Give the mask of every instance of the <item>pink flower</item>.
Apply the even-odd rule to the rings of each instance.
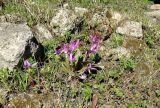
[[[69,45],[68,44],[64,44],[63,47],[63,51],[66,55],[69,51]]]
[[[89,51],[86,51],[88,52],[86,53],[88,58],[90,56],[90,54],[95,53],[96,53],[96,52],[98,49],[99,45],[102,41],[102,39],[98,33],[92,33],[90,36],[91,41],[90,39],[91,42],[91,46]]]
[[[75,62],[73,61],[77,61],[76,60],[75,56],[71,53],[69,55],[69,59],[70,63]]]
[[[78,39],[79,40],[71,41],[69,45],[69,49],[71,52],[78,48],[80,45],[80,40]]]
[[[57,55],[60,55],[63,51],[63,50],[62,46],[64,45],[62,45],[58,46],[55,50],[55,54]]]
[[[92,63],[88,65],[87,70],[89,72],[95,70],[97,70],[94,64],[93,65]]]
[[[79,76],[80,81],[81,80],[85,80],[87,77],[87,76],[84,72],[83,74]]]
[[[96,52],[98,48],[99,44],[97,43],[93,43],[92,45],[91,43],[90,51],[92,52]]]
[[[23,66],[25,69],[29,69],[31,66],[31,65],[28,60],[24,60],[23,65]]]
[[[80,46],[80,40],[75,40],[77,41],[72,41],[69,43],[63,44],[57,47],[55,51],[55,54],[59,55],[64,52],[66,54],[70,54],[71,53]]]
[[[90,35],[91,43],[99,43],[103,40],[102,39],[98,33],[93,33]]]

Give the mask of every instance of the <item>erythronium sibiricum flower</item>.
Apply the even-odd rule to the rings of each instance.
[[[57,55],[61,55],[59,54],[64,53],[66,54],[68,58],[70,63],[74,62],[75,60],[76,62],[76,58],[74,54],[73,53],[78,47],[79,49],[80,44],[80,40],[79,39],[77,40],[72,41],[69,43],[62,44],[62,45],[57,47],[55,51],[56,56]]]
[[[83,74],[79,76],[80,81],[81,80],[83,80],[87,79],[87,76],[84,72]]]
[[[90,39],[91,43],[100,43],[102,41],[102,37],[101,39],[100,34],[96,33],[92,33],[90,36],[91,41]]]
[[[71,43],[62,44],[62,45],[57,47],[55,51],[55,54],[59,55],[64,52],[66,55],[68,53],[69,54],[73,52],[75,50],[80,46],[80,40],[76,40],[74,41],[69,42]]]
[[[69,45],[68,44],[64,44],[63,47],[63,51],[66,55],[69,51]]]
[[[86,70],[90,73],[92,71],[97,71],[97,70],[94,64],[92,63],[90,64],[89,64]]]
[[[98,33],[92,33],[90,36],[91,47],[90,48],[86,53],[86,56],[89,57],[92,53],[96,53],[100,44],[102,41],[102,39]]]
[[[55,50],[55,54],[57,55],[60,55],[63,51],[63,45],[58,46]]]
[[[25,69],[29,69],[32,65],[30,64],[28,60],[24,60],[23,65],[23,66]]]
[[[89,63],[87,67],[79,77],[80,80],[86,80],[88,75],[90,75],[88,74],[92,72],[90,71],[97,71],[98,70],[96,66],[92,63],[90,63],[90,65]]]
[[[99,44],[97,43],[93,43],[92,45],[91,43],[90,51],[92,52],[96,52],[98,48]]]
[[[71,52],[78,48],[80,45],[80,40],[78,39],[79,40],[71,41],[69,45],[69,49]]]
[[[76,60],[75,56],[71,53],[69,55],[69,62],[71,63],[75,61],[76,61]]]

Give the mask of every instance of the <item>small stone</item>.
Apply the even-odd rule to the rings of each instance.
[[[111,59],[116,60],[123,56],[127,57],[128,58],[129,58],[131,54],[130,50],[124,47],[119,46],[119,47],[111,49],[109,48],[104,48],[104,46],[100,48],[100,50],[102,53],[102,54],[104,60],[108,60]]]
[[[42,43],[46,40],[52,39],[53,37],[49,30],[43,25],[41,24],[37,24],[35,27],[36,33],[36,35],[37,33],[36,38],[39,42],[40,43]]]
[[[3,22],[17,23],[23,22],[23,21],[20,16],[13,15],[7,14],[5,15],[0,16],[0,22],[4,23]]]
[[[69,8],[69,4],[68,3],[64,3],[66,4],[63,4],[63,8],[68,9]]]
[[[142,25],[143,24],[138,22],[132,21],[126,21],[121,25],[123,26],[119,26],[116,30],[116,33],[121,33],[119,34],[125,35],[130,37],[134,37],[138,38],[143,37]]]
[[[112,54],[117,56],[115,57],[118,58],[122,56],[124,56],[128,58],[130,57],[130,51],[124,47],[119,47],[112,49]]]
[[[1,89],[0,90],[0,102],[1,104],[5,104],[7,98],[8,92],[7,90]]]
[[[160,10],[155,10],[153,11],[144,13],[147,14],[145,15],[155,18],[153,17],[158,18],[160,19]]]
[[[155,4],[153,5],[152,6],[151,4],[150,9],[155,10],[160,10],[160,4]]]
[[[112,17],[112,19],[116,25],[117,24],[122,20],[122,15],[121,14],[117,12],[113,12]]]
[[[7,104],[8,107],[6,108],[53,108],[54,105],[56,107],[54,108],[58,108],[60,107],[60,103],[59,105],[58,100],[56,94],[51,93],[41,94],[32,94],[23,93],[14,95],[11,96],[10,94],[9,101]]]
[[[92,18],[89,22],[89,23],[91,26],[92,27],[96,27],[98,31],[103,32],[107,32],[107,31],[109,27],[109,23],[110,25],[108,18],[104,15],[99,13],[95,13],[92,17]]]
[[[75,7],[75,12],[81,16],[82,16],[88,12],[88,9],[79,7]]]

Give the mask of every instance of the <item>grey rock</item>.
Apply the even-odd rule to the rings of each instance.
[[[7,14],[5,15],[0,16],[0,22],[4,23],[3,22],[17,23],[23,22],[22,18],[20,16]]]
[[[60,108],[60,107],[56,94],[51,93],[43,94],[30,94],[23,93],[19,94],[10,96],[9,102],[7,106],[9,107],[7,108],[14,108],[12,107],[17,108]]]
[[[108,104],[109,105],[105,104],[103,105],[102,105],[98,108],[113,108],[113,106]]]
[[[85,8],[77,7],[75,7],[75,13],[80,15],[81,16],[82,16],[87,13],[89,12],[89,10]]]
[[[79,25],[83,20],[82,20],[83,18],[79,15],[77,15],[74,11],[67,9],[63,8],[61,9],[60,9],[52,19],[50,24],[52,28],[52,30],[55,34],[56,35],[64,35],[66,32],[71,31]]]
[[[1,89],[0,87],[0,103],[4,105],[6,102],[7,97],[8,93],[8,91],[4,89]]]
[[[89,22],[89,23],[92,27],[96,26],[98,31],[103,31],[104,32],[108,30],[109,26],[109,23],[110,25],[108,18],[104,15],[106,14],[99,13],[95,13],[92,17],[92,18]]]
[[[37,39],[39,43],[42,43],[46,40],[52,39],[53,37],[49,30],[48,30],[46,26],[45,28],[45,26],[41,24],[37,24],[34,28],[35,28],[36,35],[36,39]]]
[[[117,33],[128,36],[133,37],[134,37],[138,38],[143,37],[142,25],[143,24],[138,22],[132,21],[126,21],[121,25],[123,26],[119,26],[116,30],[116,34]]]
[[[160,10],[154,10],[150,12],[145,12],[146,15],[150,17],[155,18],[159,20],[160,20]]]
[[[160,10],[160,4],[155,4],[153,5],[152,6],[151,4],[150,9],[155,10]]]
[[[117,12],[113,12],[111,19],[112,19],[112,23],[115,23],[113,24],[118,25],[118,23],[122,21],[123,20],[123,16],[119,13]]]
[[[150,21],[154,23],[160,23],[160,4],[154,4],[150,6],[150,9],[151,11],[143,13],[147,16],[148,16]]]
[[[120,58],[118,57],[124,56],[128,58],[130,57],[130,51],[124,47],[119,47],[112,49],[112,54],[115,55],[115,58]]]
[[[30,29],[26,24],[27,23],[18,24],[14,24],[7,22],[3,22],[5,23],[0,23],[0,40],[1,38],[0,45],[0,68],[9,68],[11,70],[17,65],[20,59],[25,51],[25,47],[27,46],[29,39],[30,41],[32,37],[33,39],[33,35]]]

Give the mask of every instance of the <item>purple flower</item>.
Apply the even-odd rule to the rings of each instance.
[[[80,40],[78,39],[79,40],[71,41],[69,45],[69,49],[71,52],[78,48],[80,45]]]
[[[59,55],[64,52],[66,55],[67,53],[70,54],[71,53],[80,46],[80,40],[75,40],[77,41],[72,41],[69,43],[63,44],[57,47],[55,51],[55,54],[58,55]]]
[[[29,69],[31,66],[31,65],[28,60],[24,60],[23,65],[23,66],[25,69]]]
[[[99,44],[97,43],[93,43],[92,45],[91,43],[90,51],[92,52],[96,52],[98,48]]]
[[[71,53],[69,55],[69,59],[70,63],[75,62],[73,61],[77,61],[76,60],[75,56]]]
[[[62,46],[63,45],[59,46],[55,49],[55,54],[58,55],[60,55],[63,51]]]
[[[102,41],[102,39],[98,33],[92,33],[90,36],[91,42],[91,46],[89,51],[87,51],[86,56],[89,57],[90,55],[91,54],[96,52],[99,46],[99,45]]]
[[[96,53],[97,49],[98,49],[99,45],[98,43],[95,43],[91,44],[90,50],[86,51],[86,53],[85,53],[87,58],[91,56],[89,55]]]
[[[90,73],[90,72],[95,70],[96,72],[97,70],[94,64],[90,63],[92,64],[89,64],[86,70]]]
[[[84,72],[83,74],[79,76],[80,81],[81,80],[85,80],[87,77],[87,76]]]
[[[69,45],[68,44],[64,44],[63,47],[63,51],[66,55],[69,51]]]
[[[97,33],[93,33],[90,35],[91,43],[100,43],[102,40],[99,34]]]

